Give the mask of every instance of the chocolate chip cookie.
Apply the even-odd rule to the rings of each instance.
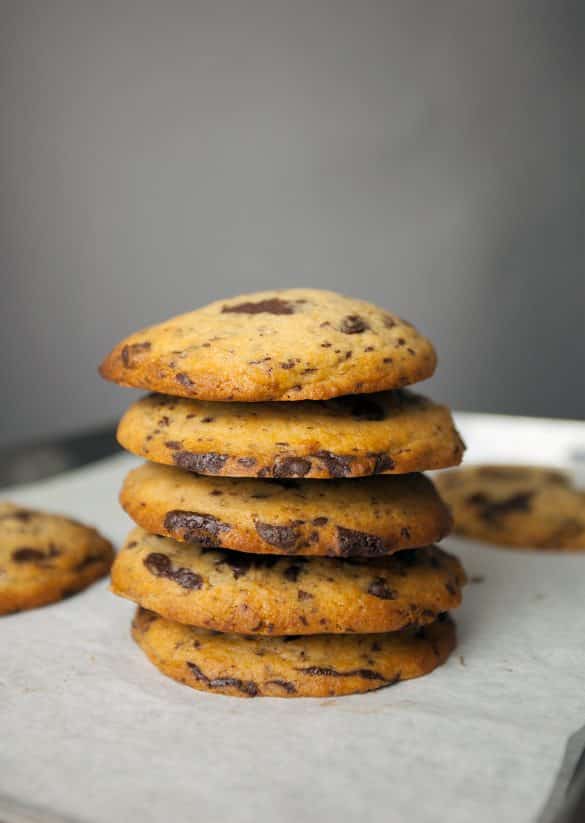
[[[60,600],[73,593],[81,590],[108,573],[113,557],[112,545],[93,529],[67,518],[18,506],[7,502],[0,502],[0,615],[41,606]]]
[[[207,306],[135,333],[120,342],[99,367],[103,377],[126,386],[137,387],[171,395],[214,401],[296,401],[306,399],[321,400],[348,394],[365,393],[402,387],[430,377],[435,370],[436,356],[432,344],[411,325],[397,316],[366,302],[315,289],[291,289],[255,293],[218,301]]]
[[[186,542],[199,542],[207,546],[220,546],[251,553],[374,557],[436,542],[450,531],[451,519],[449,511],[436,492],[431,481],[421,474],[376,477],[348,480],[282,480],[236,479],[195,475],[175,468],[145,463],[127,475],[120,494],[121,505],[134,521],[148,531]]]
[[[585,493],[573,487],[569,477],[562,472],[547,468],[523,466],[486,465],[468,467],[438,475],[436,481],[447,502],[452,506],[457,533],[488,542],[522,548],[568,550],[585,550]]]
[[[118,440],[125,449],[154,462],[172,465],[201,474],[237,477],[310,478],[337,478],[431,470],[457,465],[461,461],[464,447],[448,409],[411,392],[398,390],[368,395],[356,395],[325,401],[305,401],[297,403],[221,403],[153,395],[140,399],[125,413],[118,427]]]
[[[328,697],[369,691],[430,673],[445,661],[455,646],[455,626],[446,614],[429,626],[392,633],[363,635],[328,635],[273,637],[246,636],[219,633],[187,626],[164,619],[152,612],[139,608],[133,621],[132,632],[134,639],[155,666],[164,674],[195,689],[240,697]]]
[[[138,528],[131,532],[112,569],[112,591],[170,620],[224,632],[270,635],[397,631],[410,624],[422,625],[434,621],[439,613],[456,608],[460,603],[465,574],[458,560],[435,546],[411,550],[380,559],[355,561],[327,558],[289,558],[211,549],[197,544],[186,545],[167,538],[154,536]]]

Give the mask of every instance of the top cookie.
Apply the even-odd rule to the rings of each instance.
[[[585,493],[573,487],[568,476],[562,472],[542,467],[491,465],[482,465],[446,472],[436,477],[436,483],[445,499],[452,506],[456,533],[496,544],[537,549],[585,550]]]
[[[113,557],[112,545],[94,529],[65,517],[20,507],[6,502],[0,502],[0,615],[45,605],[59,600],[83,588],[108,573]]]
[[[432,344],[407,322],[369,303],[345,297],[333,292],[310,289],[292,289],[254,293],[220,301],[133,334],[120,342],[99,367],[102,376],[119,384],[167,394],[213,401],[245,401],[326,399],[346,394],[365,393],[405,386],[430,377],[435,370],[436,356]]]

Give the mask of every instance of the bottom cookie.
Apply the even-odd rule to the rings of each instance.
[[[133,638],[156,667],[164,674],[195,689],[242,697],[329,697],[369,691],[429,673],[445,661],[456,645],[455,625],[446,613],[434,623],[425,627],[384,634],[271,637],[224,634],[182,625],[162,618],[153,612],[138,607],[132,626]]]

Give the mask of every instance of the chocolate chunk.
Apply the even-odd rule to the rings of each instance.
[[[396,325],[396,321],[389,315],[384,315],[383,318],[383,323],[386,329],[387,328],[392,328]]]
[[[135,360],[139,360],[141,354],[150,350],[152,344],[148,341],[138,343],[125,345],[122,349],[121,354],[121,358],[123,363],[126,368],[132,368],[136,365]]]
[[[201,422],[206,424],[210,423],[214,421],[214,418],[210,416],[206,416],[202,418],[201,417]]]
[[[348,315],[342,320],[340,328],[341,332],[348,334],[362,333],[366,330],[370,328],[368,323],[358,315]]]
[[[30,562],[36,562],[45,559],[46,556],[43,551],[33,548],[23,547],[17,549],[12,552],[11,557],[12,561],[18,564]]]
[[[337,531],[340,554],[345,557],[351,556],[366,557],[373,557],[388,554],[388,549],[378,536],[371,534],[338,526]]]
[[[170,532],[179,535],[185,542],[200,542],[206,546],[216,545],[219,535],[231,528],[228,524],[209,514],[178,510],[172,510],[167,513],[164,520],[164,528]]]
[[[384,682],[387,680],[380,674],[370,669],[358,669],[347,671],[339,671],[329,667],[312,666],[305,668],[297,668],[296,670],[312,676],[350,677],[355,676],[370,680],[378,680]]]
[[[492,523],[497,521],[503,516],[510,512],[521,512],[530,510],[530,504],[531,500],[534,495],[534,491],[523,491],[515,494],[501,501],[495,501],[489,498],[489,496],[481,492],[478,492],[469,496],[465,502],[477,508],[479,517],[487,522]]]
[[[352,460],[351,456],[337,455],[327,451],[321,450],[322,451],[316,452],[314,456],[321,460],[325,467],[331,477],[341,478],[351,475],[351,464]]]
[[[97,562],[101,562],[103,558],[102,555],[92,555],[90,554],[78,563],[77,563],[75,567],[75,571],[81,571],[87,568]]]
[[[233,306],[222,306],[222,313],[236,313],[253,314],[268,313],[276,315],[289,315],[294,313],[295,309],[294,304],[279,298],[271,298],[253,302],[246,302]]]
[[[284,689],[289,694],[296,693],[297,689],[293,683],[280,679],[275,679],[266,681],[265,685],[276,685]]]
[[[308,592],[304,590],[299,589],[297,593],[297,599],[300,601],[305,601],[311,599],[313,599],[314,596]]]
[[[284,577],[289,581],[296,582],[302,570],[302,566],[298,564],[293,564],[285,568],[283,572]]]
[[[379,474],[387,471],[391,471],[395,467],[395,463],[393,459],[387,454],[380,453],[371,455],[373,457],[375,457],[374,470],[374,474]]]
[[[314,519],[313,519],[312,523],[313,525],[318,527],[326,525],[328,522],[328,518],[323,516],[322,516]]]
[[[253,467],[256,463],[256,458],[252,457],[241,457],[243,458],[239,458],[237,462],[241,465],[247,468]]]
[[[282,369],[287,370],[291,369],[295,366],[295,362],[297,362],[293,359],[289,359],[289,360],[279,363]]]
[[[201,453],[193,453],[185,451],[178,451],[173,454],[173,461],[179,467],[192,472],[204,474],[218,474],[221,470],[228,459],[228,455],[220,454],[215,452]]]
[[[184,373],[177,373],[175,377],[176,382],[187,388],[191,388],[195,385],[188,375]]]
[[[445,583],[445,587],[447,591],[450,595],[454,596],[457,594],[457,590],[455,586],[450,580]]]
[[[233,551],[222,553],[222,558],[216,562],[216,566],[227,565],[232,571],[235,579],[246,575],[252,564],[253,557],[244,553]]]
[[[171,561],[169,557],[161,553],[150,553],[143,562],[147,569],[154,575],[158,577],[163,577],[173,581],[184,588],[191,589],[201,589],[203,582],[202,577],[196,573],[183,567],[173,571]]]
[[[183,444],[179,441],[174,441],[170,440],[165,442],[165,446],[170,449],[173,450],[180,450]]]
[[[144,559],[143,563],[150,573],[158,577],[167,577],[171,569],[172,565],[169,557],[161,553],[151,553]]]
[[[265,523],[258,521],[255,524],[256,530],[260,537],[267,543],[273,546],[287,550],[293,549],[299,537],[298,531],[292,527]]]
[[[257,684],[252,681],[243,681],[238,678],[217,678],[211,679],[203,673],[201,669],[196,664],[191,662],[187,662],[188,667],[197,680],[203,682],[211,688],[218,688],[233,687],[249,696],[254,697],[259,694],[259,690]]]
[[[379,577],[373,580],[368,587],[367,592],[372,595],[381,599],[391,600],[396,599],[397,595],[388,585],[386,579]]]
[[[203,578],[198,574],[186,568],[182,567],[171,573],[170,578],[185,589],[201,589],[203,582]]]
[[[311,461],[303,458],[291,456],[289,457],[277,458],[274,463],[272,473],[275,478],[299,477],[303,477],[311,470]]]

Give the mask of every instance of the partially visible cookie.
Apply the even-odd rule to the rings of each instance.
[[[445,661],[455,646],[455,626],[447,615],[429,626],[392,633],[363,635],[327,635],[280,637],[247,636],[217,633],[168,621],[149,611],[139,608],[133,622],[132,633],[135,640],[156,667],[164,674],[195,689],[240,697],[328,697],[369,691],[429,673]]]
[[[255,293],[222,300],[130,335],[116,346],[100,366],[101,376],[120,384],[172,395],[219,401],[262,401],[316,399],[402,387],[430,377],[435,370],[436,356],[432,344],[411,325],[392,314],[369,303],[326,291],[311,289],[290,289]]]
[[[18,506],[7,502],[0,502],[0,615],[41,606],[57,601],[85,588],[93,582],[108,573],[113,557],[112,545],[94,529],[67,518]]]
[[[154,536],[138,528],[131,532],[112,569],[112,591],[168,619],[182,623],[225,632],[272,635],[396,631],[410,624],[420,625],[434,621],[438,614],[459,607],[465,575],[458,559],[435,547],[430,547],[402,552],[381,559],[356,561],[328,558],[290,558],[242,553],[182,544],[167,538]]]
[[[377,477],[349,480],[263,480],[200,476],[169,467],[147,463],[128,473],[119,496],[122,506],[134,521],[148,531],[186,542],[200,542],[207,546],[221,546],[246,552],[257,553],[372,557],[437,542],[449,532],[451,523],[450,513],[427,478],[419,474]]]
[[[177,466],[201,474],[240,477],[272,477],[337,478],[431,470],[457,465],[462,459],[464,445],[454,425],[449,409],[411,392],[399,390],[368,395],[354,395],[321,402],[307,401],[296,403],[218,403],[156,395],[144,397],[131,406],[121,420],[118,429],[118,440],[125,449],[154,462]]]
[[[585,493],[573,487],[569,477],[562,472],[547,468],[524,466],[486,465],[469,467],[440,474],[435,481],[453,511],[457,533],[495,544],[538,549],[585,550]]]

